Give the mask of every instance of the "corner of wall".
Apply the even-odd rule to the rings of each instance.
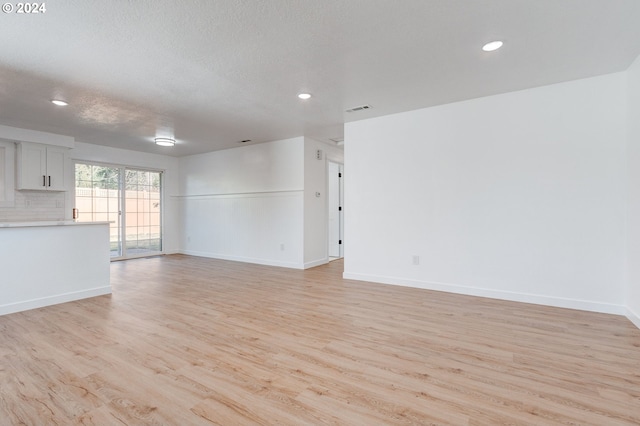
[[[640,315],[635,312],[630,308],[626,306],[626,312],[625,316],[639,329],[640,329]]]
[[[626,227],[626,296],[627,316],[634,324],[640,328],[640,287],[640,267],[637,266],[640,259],[640,220],[637,219],[640,212],[640,194],[637,190],[640,180],[640,172],[638,172],[640,164],[640,125],[637,120],[631,118],[640,115],[640,55],[626,71],[627,81],[627,113],[626,117],[627,135],[626,155],[627,159],[627,204]]]

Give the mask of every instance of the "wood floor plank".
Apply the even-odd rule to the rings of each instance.
[[[345,424],[494,425],[640,425],[640,331],[624,317],[347,280],[342,279],[342,261],[303,271],[178,255],[117,262],[111,265],[113,294],[0,317],[0,425],[76,424],[81,425],[142,425],[277,424],[292,425]]]

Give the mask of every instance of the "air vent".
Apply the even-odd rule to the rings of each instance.
[[[362,106],[358,106],[351,108],[347,109],[346,112],[348,112],[348,113],[361,111],[370,109],[373,107],[370,105],[360,105]]]

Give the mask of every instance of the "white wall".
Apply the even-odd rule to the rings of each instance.
[[[304,144],[304,258],[305,268],[316,266],[328,262],[328,207],[327,203],[328,185],[328,160],[343,164],[344,154],[342,149],[305,137]],[[317,150],[321,150],[321,160],[316,159]],[[320,194],[319,198],[316,193]]]
[[[297,268],[304,268],[303,238],[304,178],[304,139],[300,137],[261,144],[252,145],[181,158],[181,211],[183,232],[182,251],[187,254],[224,259]]]
[[[624,313],[626,287],[625,258],[626,175],[625,170],[626,120],[626,73],[602,76],[345,124],[345,196],[349,206],[345,212],[345,277],[522,301],[614,313]],[[413,265],[413,256],[419,256],[419,265]]]
[[[629,131],[628,138],[628,171],[629,175],[628,194],[628,203],[629,207],[628,214],[628,271],[627,316],[640,328],[640,56],[629,69],[627,73],[629,86],[628,111],[628,127]]]
[[[19,128],[2,125],[0,125],[0,138],[15,141],[20,141],[53,145],[62,147],[73,148],[75,144],[75,139],[69,136],[32,130],[30,129]]]
[[[75,147],[71,150],[70,155],[72,162],[77,161],[95,162],[159,170],[163,171],[163,189],[164,193],[163,206],[163,249],[165,253],[175,253],[179,251],[180,245],[180,207],[178,195],[179,191],[179,162],[177,158],[166,155],[152,154],[97,145],[76,142]],[[74,192],[70,191],[66,205],[73,206]],[[71,206],[67,210],[67,218],[71,218]],[[73,182],[75,178],[71,177],[69,181]],[[74,174],[72,167],[69,172]]]

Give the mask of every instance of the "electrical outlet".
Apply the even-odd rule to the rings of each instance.
[[[26,208],[30,208],[32,205],[32,203],[30,199],[26,198],[24,202],[24,204]]]
[[[412,264],[415,265],[419,265],[420,263],[420,257],[417,255],[413,255],[412,258]]]
[[[191,242],[191,237],[189,236],[187,236],[187,242]]]
[[[285,250],[285,244],[283,243],[281,244],[280,245],[280,250],[283,251]]]

